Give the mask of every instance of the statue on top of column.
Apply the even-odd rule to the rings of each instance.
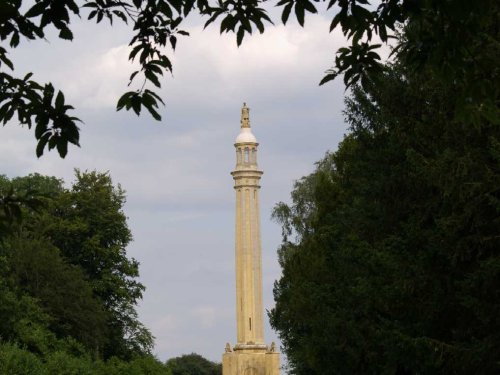
[[[246,103],[243,103],[242,111],[241,116],[241,127],[244,128],[250,128],[249,113],[249,109],[246,105]]]

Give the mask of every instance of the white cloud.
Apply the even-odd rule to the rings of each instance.
[[[214,26],[204,30],[200,26],[191,30],[191,37],[181,41],[174,57],[174,79],[168,81],[166,88],[169,99],[183,107],[187,104],[186,97],[178,97],[177,93],[181,88],[187,91],[189,99],[220,98],[215,105],[218,107],[227,105],[229,100],[236,96],[244,95],[246,97],[259,96],[269,98],[280,96],[289,97],[304,89],[316,88],[323,73],[330,65],[336,48],[343,42],[343,37],[338,33],[328,34],[328,20],[319,16],[313,16],[309,21],[304,30],[296,25],[269,27],[263,35],[258,34],[246,38],[240,47],[236,48],[235,38],[233,34],[220,35]]]

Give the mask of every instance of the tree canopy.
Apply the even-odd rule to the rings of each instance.
[[[20,124],[35,128],[37,142],[36,155],[41,156],[46,148],[56,148],[61,158],[67,154],[68,142],[79,146],[79,119],[71,114],[73,107],[66,103],[64,94],[49,83],[42,84],[32,79],[31,73],[21,77],[12,76],[15,64],[9,59],[9,49],[18,47],[23,41],[44,38],[48,27],[55,27],[60,38],[72,41],[71,21],[74,16],[84,17],[93,22],[126,22],[132,29],[129,59],[140,63],[140,69],[131,73],[129,85],[137,84],[136,88],[123,94],[117,103],[117,109],[133,110],[138,116],[143,107],[157,120],[162,119],[157,109],[162,99],[154,90],[161,87],[161,76],[173,69],[167,50],[174,50],[180,36],[187,36],[188,32],[182,29],[183,22],[189,15],[196,12],[206,19],[205,27],[218,20],[220,31],[236,33],[236,41],[239,46],[245,37],[256,30],[263,34],[267,25],[273,23],[266,10],[267,0],[226,0],[215,2],[204,0],[87,0],[82,4],[69,0],[38,0],[28,6],[21,0],[4,0],[0,6],[0,120],[4,125],[16,115]],[[494,97],[498,97],[500,48],[497,40],[483,30],[498,24],[498,4],[495,0],[475,1],[423,1],[383,0],[372,6],[368,0],[332,0],[326,1],[294,0],[280,0],[274,4],[282,9],[281,22],[287,23],[292,12],[300,25],[304,26],[306,13],[329,12],[332,17],[330,32],[339,26],[351,44],[337,50],[332,69],[326,72],[321,84],[342,75],[347,87],[359,82],[364,88],[373,81],[382,68],[381,59],[377,51],[381,44],[393,44],[394,55],[415,70],[429,69],[449,83],[457,93],[452,109],[457,117],[466,118],[475,123],[484,118],[498,123],[499,112]],[[404,39],[393,40],[393,35],[402,28],[406,30]]]
[[[472,12],[469,19],[460,16],[462,2],[410,1],[401,4],[419,12],[408,18],[397,36],[393,62],[376,71],[363,83],[362,77],[357,81],[346,71],[344,79],[354,85],[346,101],[345,118],[351,129],[336,151],[330,153],[317,163],[316,171],[295,183],[291,204],[278,203],[272,216],[283,226],[283,241],[278,253],[283,272],[274,289],[276,305],[270,314],[272,326],[279,332],[293,374],[356,373],[412,374],[417,373],[494,374],[500,372],[500,303],[500,204],[500,144],[498,75],[499,3],[463,4]]]
[[[215,363],[208,360],[200,355],[195,353],[183,355],[182,356],[169,359],[166,363],[166,367],[172,372],[172,375],[222,375],[222,367],[221,363]]]
[[[277,306],[271,311],[271,324],[279,333],[293,374],[335,374],[372,373],[410,374],[418,373],[493,374],[499,372],[500,354],[500,215],[500,127],[484,118],[474,126],[455,117],[452,109],[458,94],[448,82],[428,71],[417,74],[401,63],[387,68],[374,85],[364,89],[358,86],[346,101],[345,117],[351,129],[336,152],[329,153],[317,164],[316,171],[295,183],[291,205],[281,203],[276,206],[273,217],[283,225],[283,241],[278,255],[284,273],[273,289]]]
[[[55,374],[78,373],[115,374],[170,374],[169,370],[151,355],[153,337],[138,319],[135,307],[145,287],[138,282],[138,262],[126,256],[126,247],[132,238],[122,209],[125,201],[125,192],[113,184],[109,175],[105,173],[76,171],[76,181],[67,189],[61,180],[37,174],[10,179],[0,175],[0,197],[36,197],[38,204],[30,207],[24,204],[24,199],[11,199],[6,207],[20,213],[11,220],[1,220],[4,229],[0,238],[0,373]]]

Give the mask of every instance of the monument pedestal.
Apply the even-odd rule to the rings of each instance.
[[[226,346],[226,353],[223,354],[223,375],[280,375],[279,367],[280,369],[279,353],[270,350],[264,345],[236,345],[233,352]]]

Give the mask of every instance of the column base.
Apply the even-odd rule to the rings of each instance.
[[[230,347],[228,343],[226,346],[226,353],[223,354],[222,363],[223,371],[223,375],[280,375],[280,364],[279,353],[274,351],[274,342],[269,349],[265,344],[237,344],[234,348],[234,352]]]

